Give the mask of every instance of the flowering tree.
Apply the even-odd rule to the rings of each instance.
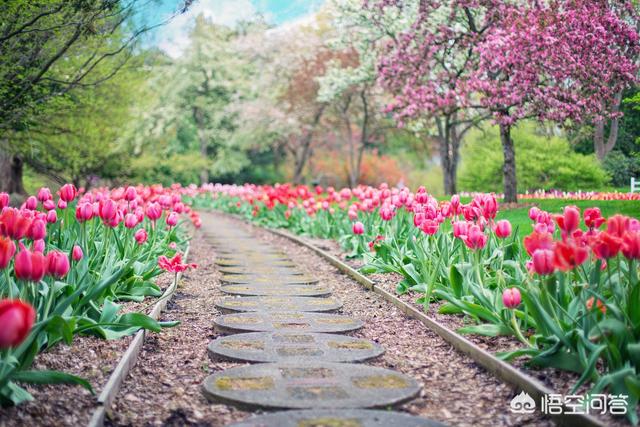
[[[481,95],[481,106],[490,110],[499,126],[504,155],[505,201],[515,201],[517,196],[515,158],[511,129],[519,119],[533,118],[558,122],[592,120],[602,129],[605,118],[618,116],[621,91],[636,80],[638,47],[638,34],[631,22],[636,21],[636,14],[630,2],[610,2],[603,0],[576,0],[571,2],[553,1],[544,4],[532,0],[527,6],[503,4],[499,6],[501,21],[476,48],[480,60],[466,90]]]

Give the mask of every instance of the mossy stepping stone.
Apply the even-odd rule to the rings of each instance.
[[[348,409],[335,410],[331,409],[324,410],[298,410],[286,411],[263,415],[254,416],[244,421],[230,425],[229,427],[446,427],[443,423],[407,414],[380,410]]]
[[[203,391],[206,397],[212,401],[236,405],[243,408],[262,409],[315,409],[364,408],[387,407],[408,401],[418,394],[420,387],[413,378],[387,369],[359,364],[331,363],[317,363],[276,363],[258,364],[231,368],[207,377],[203,385]]]
[[[271,286],[248,284],[233,284],[231,285],[221,286],[222,292],[234,295],[257,296],[299,296],[316,297],[327,296],[331,294],[331,290],[325,286],[305,285]]]
[[[367,360],[381,355],[384,351],[379,345],[368,340],[335,334],[309,333],[279,333],[257,332],[220,337],[210,343],[208,347],[209,356],[213,359],[218,358],[254,362],[318,361],[327,362],[354,362]]]
[[[215,303],[216,307],[224,311],[246,311],[250,312],[257,311],[288,311],[311,312],[318,312],[335,311],[342,307],[342,302],[334,298],[299,297],[283,296],[244,296],[240,297],[226,297],[222,298]]]
[[[289,312],[262,312],[236,313],[219,316],[214,319],[215,328],[224,333],[253,332],[276,332],[283,333],[294,332],[303,333],[310,332],[333,333],[342,333],[359,329],[364,325],[361,320],[346,316],[323,313]]]
[[[263,266],[274,267],[282,268],[284,267],[289,268],[298,267],[293,261],[289,260],[265,260],[261,261],[257,260],[250,260],[242,258],[235,258],[233,259],[227,258],[223,259],[218,259],[214,260],[214,264],[223,267],[265,267]]]
[[[273,267],[264,263],[263,265],[230,266],[221,266],[219,269],[220,272],[227,274],[254,275],[274,275],[278,276],[282,275],[287,276],[295,276],[304,275],[305,273],[295,268],[285,267]]]
[[[283,285],[290,284],[315,284],[319,282],[319,280],[309,276],[305,275],[292,276],[272,275],[236,274],[223,274],[221,278],[221,282],[231,284],[266,284]]]

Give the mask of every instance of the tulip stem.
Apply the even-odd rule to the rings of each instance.
[[[516,336],[521,342],[525,344],[529,347],[533,347],[531,343],[525,338],[521,331],[516,317],[515,310],[511,310],[512,312],[511,324],[514,332]]]

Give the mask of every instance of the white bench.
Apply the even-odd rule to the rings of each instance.
[[[636,178],[632,177],[630,180],[630,192],[632,193],[636,191],[640,191],[640,181],[636,180]]]

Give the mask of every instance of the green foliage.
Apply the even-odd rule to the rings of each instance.
[[[538,189],[585,190],[602,187],[610,180],[593,155],[584,155],[573,152],[565,139],[554,136],[549,137],[540,134],[533,123],[523,123],[512,131],[516,152],[518,187],[519,192]],[[471,133],[462,152],[462,161],[459,177],[460,189],[467,191],[490,191],[499,192],[502,187],[503,177],[502,173],[503,155],[497,127],[493,127]]]
[[[603,168],[610,174],[612,186],[629,186],[631,177],[636,177],[640,178],[640,158],[636,156],[627,156],[622,152],[618,150],[614,150],[606,156],[603,162]]]

